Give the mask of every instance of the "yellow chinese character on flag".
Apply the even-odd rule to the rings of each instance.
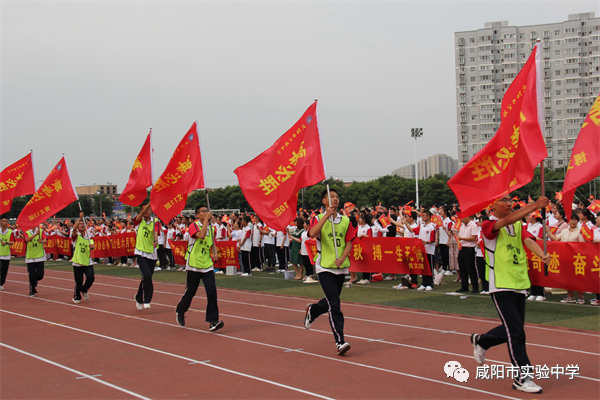
[[[265,193],[265,195],[268,195],[274,191],[279,185],[279,184],[272,175],[268,175],[267,178],[263,180],[261,179],[260,183],[258,186],[262,188],[262,189]]]
[[[578,254],[574,255],[574,260],[573,264],[575,268],[575,275],[585,275],[586,257],[578,253]]]
[[[353,246],[353,256],[355,260],[363,260],[362,252],[362,248],[360,244],[357,244]]]
[[[381,261],[382,260],[381,245],[377,244],[378,245],[373,245],[373,259]]]

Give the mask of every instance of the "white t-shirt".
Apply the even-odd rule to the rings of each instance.
[[[261,234],[260,229],[263,225],[259,223],[255,223],[253,228],[252,239],[252,246],[255,247],[260,247],[261,243]]]
[[[448,243],[449,237],[445,230],[441,226],[439,229],[438,227],[439,235],[439,244],[442,244],[447,245]],[[445,226],[448,231],[451,231],[453,224],[452,220],[448,217],[446,217],[443,221],[444,228]]]
[[[309,254],[305,245],[305,242],[309,239],[308,234],[309,233],[305,230],[301,235],[301,241],[302,239],[300,254],[303,256],[308,256]]]
[[[262,243],[263,245],[267,244],[271,244],[274,245],[275,243],[276,231],[270,228],[269,229],[269,233],[263,235]]]
[[[252,242],[250,236],[251,228],[250,224],[242,229],[242,235],[240,239],[242,241],[246,238],[245,242],[243,244],[240,249],[242,251],[251,251],[252,247]]]

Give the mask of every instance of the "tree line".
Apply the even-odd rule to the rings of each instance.
[[[320,197],[327,184],[336,189],[342,202],[350,202],[361,208],[365,206],[372,207],[379,205],[389,206],[393,205],[400,206],[416,199],[416,188],[415,179],[409,179],[394,175],[386,175],[373,180],[362,182],[353,181],[351,185],[346,186],[343,181],[332,177],[321,183],[305,188],[298,193],[298,208],[317,209],[322,205]],[[419,181],[419,202],[429,207],[435,205],[439,206],[456,204],[457,200],[447,183],[449,176],[438,174]],[[208,190],[211,209],[239,209],[244,212],[252,212],[251,208],[238,185],[229,186]],[[101,216],[103,211],[107,216],[112,216],[115,203],[109,196],[103,194],[79,195],[83,212],[87,215]],[[546,196],[554,200],[556,191],[562,190],[562,182],[550,182],[564,180],[564,172],[562,168],[554,169],[544,169]],[[521,200],[527,201],[530,195],[533,200],[541,195],[541,184],[540,169],[536,168],[532,182],[510,194],[517,197]],[[185,209],[193,209],[200,205],[207,206],[205,190],[198,190],[189,194]],[[8,218],[16,218],[32,196],[24,196],[14,199],[11,211],[7,214]],[[79,205],[75,201],[57,214],[57,218],[73,217],[79,215]],[[589,185],[585,184],[578,188],[576,196],[581,199],[589,197]],[[139,207],[134,207],[133,216],[139,212]],[[132,208],[124,205],[127,214]]]

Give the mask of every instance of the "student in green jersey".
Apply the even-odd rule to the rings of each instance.
[[[26,245],[26,255],[25,255],[29,279],[29,296],[34,297],[38,293],[36,289],[38,282],[44,278],[44,263],[46,259],[46,254],[44,249],[44,245],[47,241],[43,233],[43,223],[38,226],[29,230],[24,233]]]
[[[10,249],[15,240],[13,231],[11,230],[6,216],[2,216],[0,219],[0,291],[4,290],[4,286],[6,279],[8,271],[11,258],[11,254]]]
[[[135,297],[137,310],[147,309],[151,308],[151,302],[153,295],[153,286],[152,277],[157,261],[158,233],[160,229],[160,223],[157,218],[151,216],[151,207],[149,202],[145,202],[142,206],[140,213],[134,219],[136,234],[136,242],[134,254],[136,255],[138,265],[142,276],[138,291]]]
[[[352,241],[356,236],[356,230],[351,224],[349,218],[339,213],[337,209],[340,202],[336,189],[329,189],[330,194],[326,189],[322,194],[322,202],[326,208],[326,212],[315,217],[311,222],[308,234],[311,238],[316,238],[318,253],[315,263],[315,268],[325,297],[318,302],[307,306],[304,324],[305,328],[309,329],[316,318],[324,313],[329,313],[329,320],[336,344],[337,354],[342,355],[350,349],[350,344],[345,342],[343,330],[344,326],[344,317],[341,309],[340,296],[350,264],[349,254],[352,248]],[[335,224],[335,229],[331,226]]]
[[[201,279],[204,285],[207,299],[206,320],[209,324],[209,331],[216,331],[224,326],[224,322],[219,320],[219,312],[217,302],[217,292],[213,262],[218,260],[218,253],[213,252],[213,245],[215,236],[215,232],[210,222],[213,214],[204,206],[200,206],[195,209],[196,220],[189,227],[189,238],[188,249],[186,255],[186,286],[185,291],[176,309],[176,320],[179,325],[185,326],[185,314],[188,310],[195,295]]]
[[[75,283],[75,289],[73,302],[77,304],[81,302],[81,299],[89,300],[89,296],[88,292],[94,281],[94,271],[91,256],[91,250],[95,249],[93,240],[87,231],[85,224],[83,220],[84,216],[82,211],[78,220],[75,224],[71,236],[73,248],[73,254],[72,261]],[[83,279],[85,275],[85,284]]]

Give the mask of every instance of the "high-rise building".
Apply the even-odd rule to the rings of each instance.
[[[509,26],[507,21],[485,23],[483,29],[455,33],[458,160],[461,167],[487,143],[499,129],[501,104],[504,93],[525,63],[539,38],[541,42],[543,68],[542,85],[542,103],[543,133],[548,149],[547,165],[552,168],[563,167],[568,164],[573,146],[582,123],[600,91],[600,18],[596,18],[594,12],[569,15],[567,21],[540,25],[520,26]]]
[[[436,154],[425,159],[420,160],[418,163],[418,169],[419,179],[424,179],[437,174],[443,174],[451,177],[458,172],[458,161],[447,155],[443,154]],[[415,179],[415,165],[414,163],[392,171],[392,174],[400,176],[404,178],[411,179]]]

